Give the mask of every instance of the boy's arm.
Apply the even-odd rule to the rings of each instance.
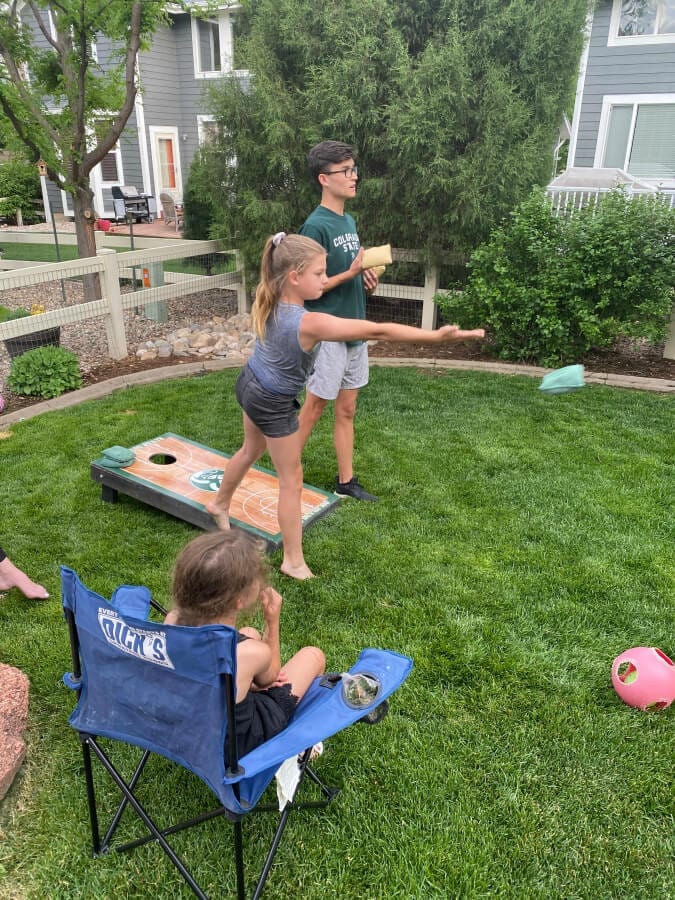
[[[364,249],[360,248],[349,269],[333,276],[329,276],[327,282],[324,293],[329,291],[348,281],[350,281],[362,273],[362,269],[361,265]]]
[[[361,247],[349,268],[342,272],[333,275],[329,275],[324,291],[326,293],[351,280],[363,273],[362,264],[362,260],[364,249]],[[311,238],[321,245],[328,255],[331,249],[326,236],[322,229],[316,227],[307,219],[300,230],[301,235]]]

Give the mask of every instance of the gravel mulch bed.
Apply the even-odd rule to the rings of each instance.
[[[164,337],[174,330],[208,321],[213,316],[230,317],[238,311],[236,293],[229,290],[215,289],[189,295],[172,300],[167,304],[168,322],[157,322],[145,317],[143,308],[124,310],[125,329],[130,359],[134,358],[137,349],[147,341]],[[85,383],[92,383],[90,376],[98,369],[115,365],[109,356],[104,322],[101,317],[61,326],[61,346],[77,354]],[[36,303],[44,305],[48,310],[71,306],[82,302],[82,284],[75,282],[65,282],[65,303],[57,282],[0,293],[0,304],[13,308],[22,307],[29,308]],[[15,399],[7,388],[6,381],[10,371],[11,359],[0,341],[0,385],[8,408],[16,408]],[[128,362],[123,360],[118,365],[121,375]],[[164,365],[170,360],[162,360]]]

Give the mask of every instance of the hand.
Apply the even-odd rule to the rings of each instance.
[[[460,329],[457,325],[448,325],[440,328],[434,333],[437,337],[438,343],[475,339],[481,339],[485,337],[485,333],[484,329],[465,330]]]
[[[364,247],[361,247],[358,252],[351,264],[348,271],[349,277],[351,280],[363,272],[362,263],[364,251]]]
[[[365,290],[369,293],[371,293],[375,291],[379,282],[379,279],[376,273],[373,269],[365,269],[363,272],[363,278]]]
[[[279,687],[285,684],[289,683],[289,679],[284,669],[282,667],[276,677],[272,683],[266,686],[266,688],[273,687]]]
[[[273,587],[269,586],[260,593],[260,601],[263,614],[266,622],[278,621],[280,614],[283,600],[281,596]]]

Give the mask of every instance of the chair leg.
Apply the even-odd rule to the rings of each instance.
[[[185,866],[144,808],[136,798],[107,755],[92,736],[88,736],[87,742],[124,796],[147,827],[186,882],[200,900],[208,900],[207,896],[201,889]]]
[[[83,760],[89,812],[90,818],[92,837],[93,855],[95,856],[99,854],[101,850],[100,834],[97,815],[96,800],[92,769],[90,748],[87,740],[82,737],[82,742]]]
[[[124,811],[128,804],[128,800],[125,794],[104,838],[102,846],[104,851],[108,849],[110,842],[116,831]],[[143,754],[138,766],[132,778],[128,784],[129,791],[133,792],[139,780],[146,763],[150,757],[151,753],[146,750]]]
[[[321,808],[329,804],[339,791],[339,789],[327,787],[309,767],[309,761],[312,751],[311,747],[303,752],[299,761],[300,777],[292,801],[286,804],[281,815],[273,840],[267,855],[255,890],[252,896],[252,900],[258,900],[261,894],[272,865],[289,817],[292,812],[298,809]],[[319,787],[324,795],[324,800],[296,803],[295,800],[306,775]]]
[[[245,900],[245,878],[243,858],[242,824],[240,820],[233,823],[234,831],[235,863],[236,865],[237,891],[238,900]]]

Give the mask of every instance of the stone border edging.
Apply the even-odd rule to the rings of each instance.
[[[246,362],[244,356],[233,356],[228,358],[203,360],[196,362],[154,368],[113,378],[60,396],[11,413],[0,414],[0,427],[27,420],[47,412],[64,409],[89,400],[99,399],[123,388],[153,383],[169,379],[208,373],[241,366]],[[370,356],[370,366],[432,368],[483,371],[506,375],[522,375],[535,378],[541,378],[552,370],[540,367],[496,362],[407,358],[383,358]],[[585,380],[589,383],[618,387],[668,393],[675,393],[675,381],[607,373],[585,372]]]

